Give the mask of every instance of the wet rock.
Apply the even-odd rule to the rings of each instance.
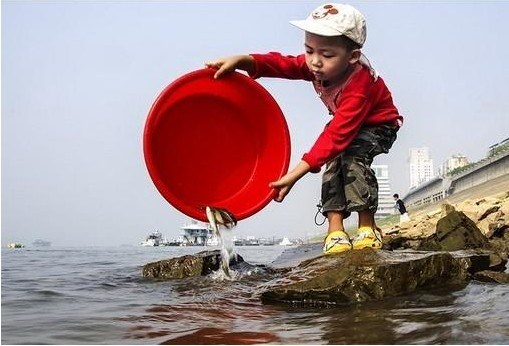
[[[149,277],[163,279],[178,279],[187,277],[202,276],[207,275],[219,269],[221,264],[221,254],[220,250],[215,250],[213,251],[206,251],[200,252],[194,255],[190,255],[149,263],[144,266],[142,272],[144,277]],[[245,263],[243,259],[240,255],[237,254],[230,259],[230,266],[240,265],[241,263]]]
[[[392,296],[407,294],[419,289],[434,287],[454,287],[463,286],[469,279],[469,272],[475,260],[478,267],[486,269],[489,264],[489,255],[478,255],[478,259],[466,254],[457,256],[444,252],[437,253],[429,252],[401,251],[402,252],[376,251],[368,248],[363,250],[349,251],[333,256],[320,256],[306,261],[280,277],[269,282],[262,287],[261,300],[266,303],[290,303],[302,305],[318,305],[341,304],[381,299]]]
[[[385,250],[415,249],[416,250],[420,248],[422,242],[426,240],[430,236],[426,237],[413,236],[401,235],[388,235],[383,238],[382,242],[383,244],[382,249]]]
[[[435,235],[424,240],[419,246],[419,250],[444,251],[454,251],[464,249],[471,249],[483,247],[488,243],[488,240],[471,219],[467,217],[464,213],[454,210],[438,221],[436,227]]]
[[[467,268],[468,272],[472,275],[480,271],[488,270],[495,271],[503,271],[506,269],[507,259],[507,255],[493,252],[489,250],[481,249],[475,249],[471,250],[464,250],[449,252],[452,256],[459,260],[463,262],[463,265]]]
[[[487,271],[482,271],[475,273],[474,278],[476,280],[486,282],[491,282],[503,284],[509,283],[509,273],[493,271],[485,270]]]
[[[490,262],[489,269],[493,271],[505,271],[507,264],[508,260],[508,256],[507,253],[491,253],[490,256]]]

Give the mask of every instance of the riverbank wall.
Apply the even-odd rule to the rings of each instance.
[[[409,209],[418,208],[441,201],[442,200],[457,197],[475,189],[481,188],[491,190],[497,190],[501,191],[509,189],[509,150],[505,150],[491,157],[486,158],[473,165],[466,170],[450,176],[436,177],[412,190],[403,198],[405,204]]]

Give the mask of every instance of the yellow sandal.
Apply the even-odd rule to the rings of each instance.
[[[369,247],[375,249],[382,249],[382,241],[381,234],[376,230],[374,230],[370,227],[362,227],[358,229],[358,234],[353,238],[352,243],[352,248],[355,250],[364,248]]]
[[[352,245],[348,236],[344,231],[334,231],[329,233],[325,239],[323,250],[324,254],[330,254],[344,252],[352,249]]]

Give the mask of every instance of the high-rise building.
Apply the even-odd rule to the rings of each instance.
[[[427,147],[423,147],[419,148],[410,148],[409,153],[410,179],[410,189],[414,188],[423,183],[432,179],[434,175],[433,170],[433,161],[430,157],[429,150]]]
[[[371,167],[375,173],[378,183],[378,209],[375,215],[375,219],[380,219],[392,215],[394,212],[394,205],[395,203],[391,193],[390,184],[388,165],[372,165]]]
[[[468,158],[465,156],[461,154],[455,154],[457,155],[452,155],[447,161],[443,163],[441,170],[441,175],[445,175],[455,169],[458,168],[465,166],[469,164]]]

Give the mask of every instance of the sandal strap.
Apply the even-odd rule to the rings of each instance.
[[[359,241],[360,241],[366,238],[373,238],[381,242],[382,241],[378,236],[375,230],[374,230],[370,228],[361,228],[358,233],[352,240],[352,242]]]
[[[326,237],[324,247],[327,250],[332,248],[336,245],[345,244],[347,244],[352,247],[350,239],[347,233],[343,231],[335,231],[333,232],[332,232]]]

